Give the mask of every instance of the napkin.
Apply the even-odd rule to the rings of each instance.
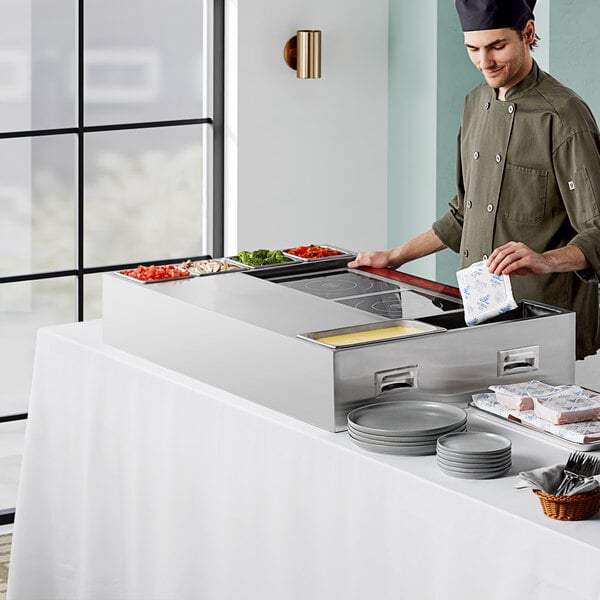
[[[459,270],[456,274],[460,292],[463,300],[465,321],[468,326],[476,325],[500,314],[516,308],[518,304],[514,301],[509,275],[495,275],[491,273],[486,265],[486,261],[479,261],[465,269]]]
[[[547,467],[542,467],[526,472],[519,472],[518,479],[514,486],[517,489],[527,488],[538,489],[553,495],[563,480],[565,464],[560,464]],[[592,491],[598,487],[600,483],[596,477],[585,477],[583,481],[566,494],[568,496]]]

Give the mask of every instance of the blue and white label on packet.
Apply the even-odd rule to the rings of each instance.
[[[465,323],[469,326],[476,325],[517,307],[517,304],[513,298],[509,275],[495,275],[491,273],[486,265],[486,261],[481,261],[457,272],[457,279],[464,306]]]

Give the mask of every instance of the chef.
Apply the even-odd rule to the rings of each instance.
[[[449,211],[436,221],[430,230],[391,250],[359,253],[349,267],[369,266],[381,268],[397,268],[405,263],[448,247],[460,254],[461,269],[483,259],[493,274],[509,274],[516,300],[526,298],[576,311],[576,359],[595,353],[600,346],[598,279],[600,272],[600,134],[592,112],[580,97],[540,69],[530,54],[537,41],[533,11],[536,0],[456,0],[456,7],[463,31],[466,50],[472,62],[481,72],[485,81],[466,96],[459,130],[457,157],[457,194],[450,202]]]

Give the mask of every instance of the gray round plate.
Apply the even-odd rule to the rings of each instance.
[[[438,445],[441,449],[464,455],[480,454],[481,455],[496,455],[500,453],[510,451],[511,447],[511,441],[506,437],[493,433],[468,431],[470,432],[450,433],[446,434],[438,439]]]
[[[440,465],[437,465],[443,473],[449,476],[457,478],[470,479],[488,479],[497,478],[501,477],[510,471],[510,467],[509,467],[502,471],[497,472],[479,473],[472,472],[466,473],[462,473],[453,471],[446,469]]]
[[[510,450],[494,454],[488,453],[466,453],[449,451],[449,450],[438,444],[437,447],[437,453],[442,455],[452,460],[457,459],[471,460],[475,461],[498,460],[503,458],[507,458],[511,456],[511,452]]]
[[[349,430],[348,433],[349,437],[355,440],[368,444],[394,447],[407,448],[407,449],[433,446],[435,449],[436,447],[435,440],[431,441],[410,442],[400,441],[387,441],[375,440],[367,436],[361,435]]]
[[[411,401],[407,400],[372,404],[361,407],[348,413],[348,423],[352,425],[355,430],[369,434],[407,437],[412,436],[421,437],[453,431],[467,421],[467,414],[465,410],[454,405],[425,401]]]
[[[437,458],[437,462],[439,466],[447,470],[455,472],[468,473],[474,472],[477,473],[491,473],[500,472],[510,467],[513,461],[509,460],[497,465],[484,465],[475,467],[473,466],[458,465],[454,463],[449,462],[438,456]]]
[[[366,443],[350,437],[351,441],[356,445],[362,449],[374,452],[385,454],[411,456],[422,456],[435,454],[435,444],[430,445],[410,447],[404,447],[396,445],[390,446]]]
[[[348,432],[358,438],[363,439],[368,442],[386,442],[410,444],[423,444],[436,443],[440,434],[436,434],[424,436],[390,436],[371,434],[355,429],[351,423],[348,423]],[[456,431],[458,432],[466,430],[466,423],[452,431]]]
[[[444,460],[445,462],[466,468],[474,468],[485,467],[487,468],[501,465],[511,461],[511,456],[510,454],[497,458],[490,459],[486,458],[466,459],[459,457],[448,455],[437,448],[437,454],[438,458]]]

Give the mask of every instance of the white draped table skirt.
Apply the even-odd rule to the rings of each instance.
[[[501,432],[513,440],[513,467],[508,476],[487,481],[454,479],[440,473],[434,456],[404,457],[373,454],[355,447],[344,433],[326,432],[102,344],[101,321],[40,329],[19,490],[8,586],[8,600],[479,600],[600,600],[600,517],[571,524],[545,518],[532,491],[512,489],[518,471],[565,461],[569,450],[470,415],[468,428]],[[268,364],[258,376],[269,386]]]

